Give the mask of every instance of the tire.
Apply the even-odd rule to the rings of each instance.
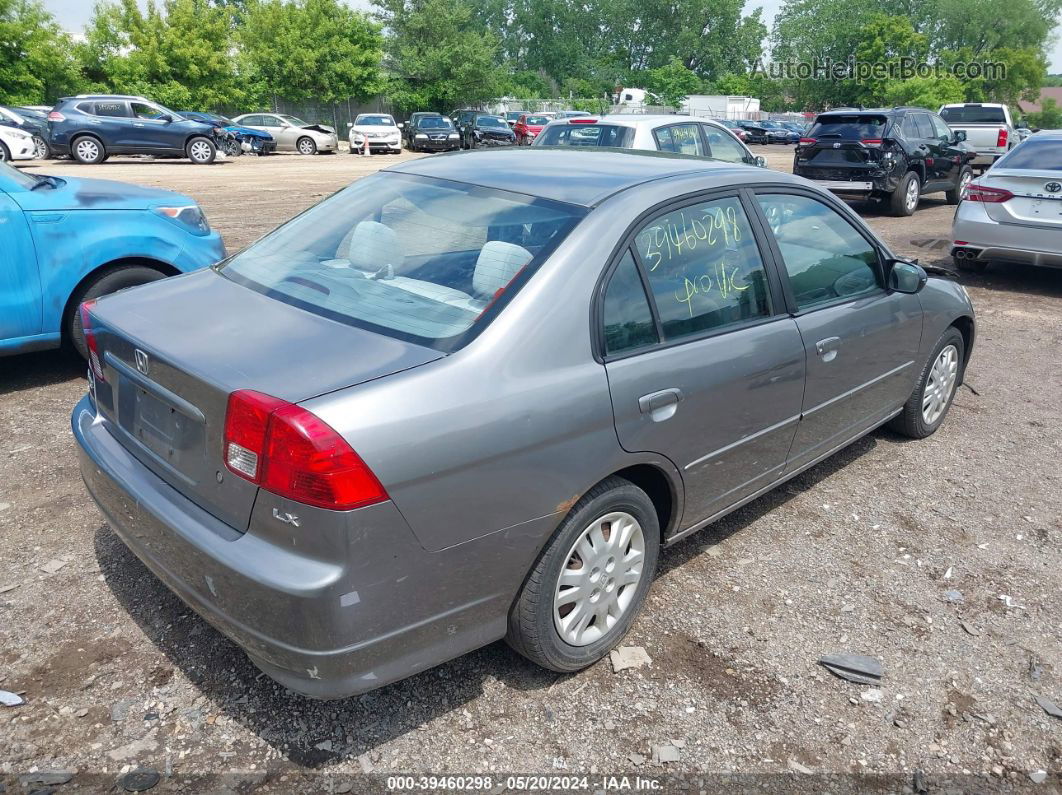
[[[233,139],[226,139],[222,145],[222,149],[226,156],[231,157],[237,157],[243,154],[243,150],[240,142]]]
[[[96,137],[89,135],[83,135],[74,139],[71,144],[71,155],[78,163],[89,165],[102,163],[107,157],[107,152],[102,142]]]
[[[898,217],[904,217],[913,215],[917,208],[920,195],[920,183],[917,173],[908,170],[901,179],[896,189],[889,197],[889,210],[892,215]]]
[[[81,288],[80,292],[72,296],[63,328],[66,342],[83,358],[87,359],[88,355],[79,310],[80,305],[85,301],[115,292],[119,290],[155,281],[164,278],[163,274],[155,269],[140,265],[118,265],[107,270]]]
[[[919,439],[928,437],[939,428],[947,414],[963,375],[964,350],[965,344],[961,333],[954,327],[949,327],[940,338],[922,371],[914,390],[900,414],[888,424],[891,429],[910,438]],[[935,389],[940,398],[934,402],[926,390],[934,390],[934,384],[938,385]]]
[[[9,162],[11,159],[11,155],[6,145],[0,140],[0,162]]]
[[[317,153],[317,146],[313,139],[307,136],[303,136],[296,141],[296,151],[303,155],[313,155]]]
[[[35,149],[35,155],[37,159],[49,159],[51,155],[51,151],[50,146],[46,140],[39,135],[35,135],[33,138]]]
[[[963,166],[960,172],[957,183],[955,188],[946,192],[946,200],[949,205],[958,205],[962,199],[962,195],[967,185],[972,181],[973,175],[972,169],[967,166]]]
[[[217,148],[214,143],[205,137],[197,136],[188,141],[185,152],[188,158],[192,163],[199,165],[208,165],[214,163],[217,155]]]
[[[654,575],[659,552],[660,530],[655,508],[646,493],[629,481],[612,476],[593,488],[576,504],[545,547],[510,610],[506,641],[516,652],[543,667],[560,672],[578,671],[600,660],[623,638],[642,606]],[[607,546],[616,531],[631,535],[623,553],[639,569],[628,574],[637,580],[620,584],[625,564],[615,568],[620,550]],[[585,569],[584,585],[566,591],[591,589],[586,598],[557,603],[561,575],[566,572],[577,582]],[[572,616],[584,616],[593,611],[591,619],[579,630],[582,620],[575,617],[565,637],[557,625]],[[594,566],[582,557],[576,547],[598,553]],[[596,532],[597,544],[590,544],[584,539]],[[574,569],[569,565],[577,559],[580,565]],[[604,633],[597,622],[606,623]],[[614,623],[608,627],[609,615]],[[633,562],[637,552],[639,563]]]

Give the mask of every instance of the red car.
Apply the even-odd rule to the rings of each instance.
[[[516,135],[518,145],[530,145],[546,125],[553,119],[546,115],[540,114],[523,114],[518,119],[514,125],[513,130]]]

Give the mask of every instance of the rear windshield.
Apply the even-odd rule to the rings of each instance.
[[[532,125],[543,125],[547,124],[552,120],[547,117],[536,115],[532,116],[527,116],[525,120],[525,124]]]
[[[218,267],[222,275],[276,299],[335,320],[443,350],[455,350],[486,326],[587,211],[580,207],[461,183],[393,173],[383,173],[362,179],[299,216]]]
[[[576,124],[552,125],[545,128],[535,141],[535,145],[546,146],[575,146],[628,148],[631,144],[634,132],[633,128],[606,124]]]
[[[1017,169],[1062,171],[1062,139],[1057,138],[1047,139],[1038,139],[1034,134],[1006,155],[995,164],[994,169]]]
[[[1007,122],[1003,107],[997,107],[978,105],[964,105],[955,107],[944,107],[939,114],[948,124],[961,124],[965,123],[974,124],[984,123],[993,124]]]
[[[833,114],[818,117],[808,133],[809,138],[833,138],[858,140],[878,138],[882,138],[887,121],[885,116],[852,114],[848,115]]]

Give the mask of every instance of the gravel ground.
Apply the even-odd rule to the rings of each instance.
[[[25,705],[0,708],[0,778],[13,793],[47,787],[48,772],[77,772],[59,791],[103,791],[134,767],[160,771],[159,791],[385,791],[388,773],[489,775],[497,793],[509,772],[585,776],[590,791],[608,788],[607,775],[640,776],[667,790],[697,785],[696,776],[738,773],[726,786],[822,790],[829,775],[842,777],[834,788],[915,786],[1050,791],[1062,789],[1062,722],[1036,704],[1037,693],[1062,706],[1062,437],[1062,272],[996,268],[982,277],[962,277],[978,310],[979,336],[967,379],[940,433],[915,443],[881,430],[665,553],[645,610],[624,644],[644,647],[652,663],[615,674],[608,659],[571,677],[539,670],[498,643],[393,686],[342,702],[313,702],[289,693],[259,673],[237,648],[184,607],[117,541],[82,488],[68,426],[70,409],[85,391],[82,365],[59,353],[0,359],[0,688],[24,694]],[[398,158],[246,156],[211,168],[118,159],[90,169],[66,162],[31,167],[60,175],[88,175],[172,188],[196,197],[233,251],[352,180]],[[912,242],[949,235],[952,207],[929,199],[912,219],[865,216],[897,251],[938,263],[943,252]],[[878,656],[886,670],[878,687],[845,683],[815,663],[832,651]],[[776,168],[789,169],[791,149],[758,147]]]

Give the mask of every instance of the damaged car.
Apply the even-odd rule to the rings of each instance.
[[[334,128],[319,124],[310,124],[295,116],[277,113],[252,113],[234,117],[233,122],[237,125],[269,133],[276,142],[276,151],[291,151],[306,155],[321,153],[334,153],[338,151],[338,137]]]
[[[183,117],[213,125],[221,142],[222,151],[228,156],[233,157],[246,153],[253,153],[259,155],[266,155],[276,150],[276,143],[271,134],[265,131],[242,126],[227,118],[213,113],[190,111],[179,111]]]

